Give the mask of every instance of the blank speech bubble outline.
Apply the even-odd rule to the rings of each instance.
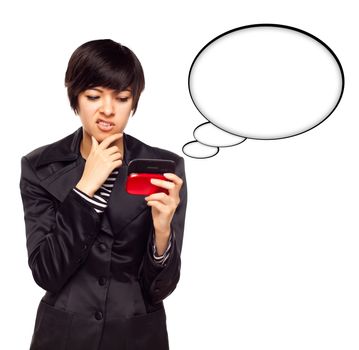
[[[342,65],[333,50],[320,39],[301,29],[279,24],[253,24],[232,29],[215,37],[198,52],[191,65],[188,76],[188,87],[192,101],[197,109],[208,122],[200,125],[192,132],[195,140],[187,143],[182,147],[182,152],[189,157],[200,159],[212,157],[218,153],[220,148],[238,145],[247,139],[272,140],[293,137],[308,131],[319,125],[331,115],[340,103],[344,90],[345,79]],[[294,85],[301,80],[310,79],[300,92],[310,103],[310,111],[321,96],[327,111],[314,111],[322,117],[313,118],[309,113],[305,113],[306,126],[297,125],[284,114],[276,114],[277,121],[258,117],[266,114],[253,114],[247,117],[251,112],[251,107],[259,108],[261,103],[276,110],[282,101],[266,99],[268,92],[278,91],[267,86],[279,77],[285,87],[281,92],[287,96],[289,110],[291,99],[298,97],[290,93],[290,84]],[[232,103],[240,97],[238,105],[246,104],[247,130],[234,122],[239,116],[232,113],[238,107]],[[244,86],[237,84],[234,89],[228,89],[228,84],[231,80],[240,82],[249,67],[251,75]],[[300,61],[292,55],[300,49],[300,53],[310,53],[315,55],[300,55]],[[260,46],[255,43],[266,30],[267,34]],[[275,69],[268,69],[280,65],[282,75],[275,75]],[[302,66],[298,67],[291,64],[294,57]],[[232,44],[237,36],[241,45],[237,47]],[[303,123],[300,111],[295,122]],[[283,130],[275,130],[280,124],[284,125]],[[269,75],[269,79],[261,79],[261,75]],[[266,55],[264,59],[257,53],[262,53]],[[299,74],[293,82],[294,73]],[[314,94],[320,88],[319,96]],[[252,85],[252,80],[260,83]],[[287,50],[282,49],[285,42]],[[237,62],[247,63],[241,66]],[[251,78],[257,74],[257,80]],[[277,35],[278,42],[273,41]],[[231,55],[225,50],[230,50]],[[235,66],[236,71],[231,70]]]

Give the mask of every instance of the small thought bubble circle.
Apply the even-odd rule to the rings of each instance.
[[[182,149],[183,153],[190,157],[195,158],[201,159],[208,158],[215,156],[219,151],[219,147],[208,146],[201,143],[197,141],[192,141],[185,144]]]
[[[333,51],[322,41],[311,34],[299,29],[283,25],[273,24],[255,24],[230,30],[218,36],[205,45],[196,56],[189,71],[188,86],[192,100],[199,112],[212,124],[225,132],[245,138],[268,140],[295,136],[316,127],[331,115],[341,100],[344,88],[344,73],[339,60]],[[221,146],[207,140],[203,144]]]
[[[194,131],[193,134],[196,140],[203,144],[208,146],[223,147],[227,147],[237,145],[246,140],[245,138],[231,134],[220,129],[208,122],[198,126]]]

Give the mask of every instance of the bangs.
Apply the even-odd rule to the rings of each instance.
[[[84,80],[79,84],[74,83],[79,86],[84,90],[89,87],[100,86],[120,91],[126,90],[127,88],[131,88],[131,90],[137,90],[134,86],[135,76],[133,68],[133,63],[126,57],[121,56],[119,57],[110,57],[110,61],[107,57],[103,57],[93,60],[88,64],[87,71],[83,76]]]

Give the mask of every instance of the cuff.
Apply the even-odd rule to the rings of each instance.
[[[152,242],[153,252],[152,254],[154,261],[155,262],[161,265],[165,265],[164,264],[169,257],[170,255],[170,250],[173,244],[173,238],[172,229],[171,231],[167,247],[163,255],[159,256],[157,253],[157,251],[155,241],[155,234],[153,230],[152,238]]]
[[[96,195],[93,197],[91,197],[76,187],[74,187],[73,190],[75,192],[80,196],[86,200],[93,208],[98,214],[103,213],[106,208],[107,208],[107,204],[99,201],[99,200],[96,199]]]

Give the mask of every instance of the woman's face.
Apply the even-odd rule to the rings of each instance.
[[[78,113],[82,123],[84,130],[88,137],[94,136],[98,142],[100,142],[109,135],[117,133],[122,133],[126,126],[132,109],[132,104],[133,98],[130,90],[118,91],[99,86],[97,87],[93,87],[80,93],[78,97]]]

